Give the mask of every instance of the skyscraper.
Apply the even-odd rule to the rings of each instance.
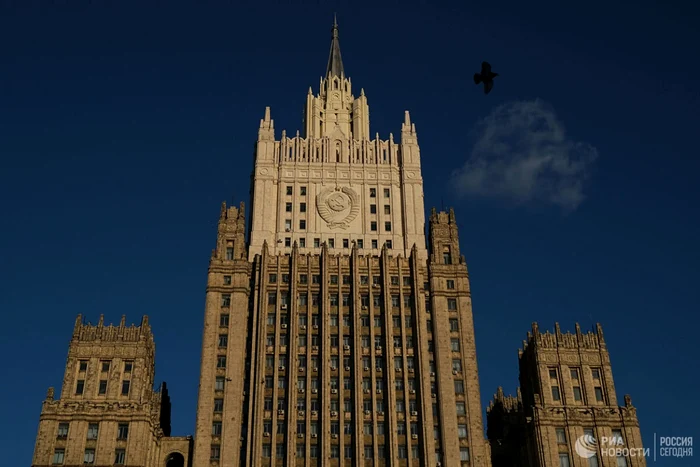
[[[420,151],[415,127],[406,111],[399,140],[370,135],[368,99],[363,89],[356,98],[341,58],[337,24],[333,26],[328,65],[318,93],[307,92],[303,134],[288,136],[284,130],[277,140],[269,107],[259,126],[253,175],[249,243],[245,240],[244,209],[222,207],[217,244],[210,262],[195,446],[195,465],[204,465],[214,458],[221,465],[359,465],[380,464],[457,465],[468,458],[478,465],[488,464],[489,450],[484,439],[468,274],[464,258],[460,253],[454,213],[431,213],[429,239],[426,243]]]
[[[165,384],[153,391],[155,343],[146,316],[140,326],[105,326],[102,317],[96,327],[76,320],[61,396],[57,401],[51,388],[42,409],[33,466],[92,464],[141,467],[344,466],[492,466],[511,466],[644,466],[643,460],[595,455],[580,456],[576,436],[623,437],[630,447],[642,447],[638,424],[630,399],[618,408],[608,353],[600,329],[588,334],[540,333],[536,324],[520,354],[521,392],[513,399],[499,390],[489,409],[489,441],[484,437],[469,275],[460,247],[455,213],[431,211],[426,232],[420,152],[416,128],[406,110],[398,140],[370,134],[368,98],[362,88],[356,98],[341,58],[337,23],[333,24],[328,64],[317,94],[308,89],[302,134],[276,136],[271,109],[266,107],[258,129],[248,220],[243,203],[238,207],[221,206],[216,243],[210,259],[205,306],[195,437],[170,437],[170,405]]]

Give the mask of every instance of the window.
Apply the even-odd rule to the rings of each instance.
[[[377,223],[376,221],[372,221],[370,225],[371,231],[377,231]]]
[[[612,429],[612,436],[614,440],[615,445],[619,445],[624,443],[624,440],[622,436],[622,431],[618,429],[614,429],[613,431]]]
[[[60,465],[64,463],[65,451],[64,449],[55,449],[52,464],[56,465]]]
[[[593,454],[592,457],[588,458],[588,467],[599,467],[599,464],[597,454]]]
[[[464,424],[459,424],[458,427],[458,436],[460,439],[467,438],[467,426]]]
[[[217,368],[226,368],[226,356],[224,355],[218,355],[217,358]]]
[[[87,360],[81,360],[79,363],[79,371],[81,372],[85,372],[87,369],[87,364],[88,364]]]
[[[89,423],[88,428],[87,435],[87,439],[90,440],[96,440],[98,436],[99,424],[97,423]]]
[[[448,298],[447,302],[449,311],[456,311],[457,309],[457,300],[454,298]]]
[[[300,195],[302,196],[306,196],[306,186],[301,186],[300,189]]]
[[[213,460],[219,460],[220,458],[220,445],[211,445],[210,452],[210,459]]]
[[[214,407],[213,411],[216,413],[224,412],[223,411],[223,399],[219,398],[215,399],[214,400]]]
[[[94,464],[95,460],[95,449],[90,448],[85,450],[84,455],[84,459],[83,463],[86,464]]]
[[[313,458],[317,458],[318,456],[318,445],[314,444],[311,444],[310,447],[310,457]]]
[[[461,360],[457,359],[453,359],[452,362],[452,370],[457,373],[461,373],[462,369]]]
[[[462,415],[466,415],[466,410],[465,403],[463,402],[456,402],[456,413],[458,416]]]
[[[359,249],[363,249],[364,247],[363,239],[358,239],[357,242],[357,246]]]
[[[371,445],[366,445],[365,444],[364,449],[365,458],[373,458],[373,446]]]
[[[332,238],[328,239],[329,248],[334,248],[335,244],[334,246],[334,240],[335,239]]]
[[[554,384],[551,388],[552,393],[552,397],[554,401],[560,401],[560,394],[559,387],[555,385]]]
[[[69,427],[69,423],[59,423],[57,433],[57,439],[66,439],[67,437]]]
[[[306,229],[306,220],[302,219],[299,222],[299,229],[302,230]]]
[[[581,401],[582,399],[582,395],[581,388],[577,386],[574,386],[573,388],[574,400],[577,401]]]
[[[376,188],[370,188],[370,196],[371,198],[375,198],[376,196]]]
[[[118,428],[117,439],[120,440],[125,440],[128,438],[129,424],[127,423],[120,423],[118,424]]]
[[[304,248],[306,247],[306,243],[305,241],[306,239],[302,237],[302,238],[299,239],[299,246],[300,248]]]
[[[454,383],[455,390],[455,394],[464,394],[464,384],[463,380],[455,380]]]
[[[223,391],[224,389],[225,381],[225,377],[221,376],[217,376],[215,382],[215,390],[218,391]]]
[[[465,462],[469,461],[470,459],[469,452],[469,448],[467,447],[460,447],[460,461]]]
[[[98,395],[105,395],[107,390],[107,380],[100,380],[99,382]]]
[[[374,239],[372,240],[371,241],[372,249],[377,249],[378,247],[378,240]]]
[[[600,380],[600,369],[594,368],[592,370],[591,368],[592,378],[595,380]]]
[[[306,205],[307,206],[305,202],[301,202],[303,203],[300,203],[300,212],[302,213],[306,213],[307,211]]]
[[[338,275],[331,275],[330,278],[330,283],[333,285],[337,285],[338,283]]]
[[[230,294],[222,294],[221,299],[221,307],[228,307],[230,306],[231,296]],[[105,370],[104,370],[104,366],[102,371],[107,371]]]
[[[376,214],[377,210],[376,208],[376,204],[371,204],[370,207],[370,213],[372,214]]]
[[[349,239],[344,239],[342,240],[343,246],[343,248],[349,248]]]
[[[233,248],[232,246],[228,246],[226,249],[226,259],[228,260],[232,260],[233,258]]]
[[[387,249],[391,249],[393,248],[393,244],[391,240],[386,240],[385,245],[386,243],[386,247]]]
[[[285,211],[288,212],[292,212],[292,204],[291,202],[287,202],[285,206]]]
[[[556,435],[557,443],[560,444],[565,444],[567,443],[566,438],[566,434],[564,428],[556,428]]]
[[[315,248],[319,248],[320,246],[320,238],[314,238],[313,243],[313,247]]]
[[[226,334],[221,334],[220,333],[219,338],[218,346],[223,348],[227,347],[228,341],[228,335]]]
[[[287,186],[286,189],[286,195],[288,195],[289,196],[293,194],[293,187],[291,186]]]
[[[451,289],[455,289],[455,284],[454,280],[448,280],[446,281],[447,289],[453,290]]]
[[[569,467],[571,466],[568,454],[564,453],[560,453],[559,456],[559,466],[562,467]]]
[[[598,386],[594,388],[594,389],[596,400],[597,402],[601,402],[604,400],[603,395],[602,388],[599,386]]]
[[[389,198],[390,196],[390,189],[386,188],[384,190],[384,196],[385,198]]]
[[[617,464],[616,462],[617,467],[627,467],[628,465],[626,458],[621,455],[617,455],[619,456],[616,458]]]
[[[390,221],[386,221],[385,224],[385,231],[390,232],[391,230],[391,223]]]
[[[384,213],[385,215],[389,215],[391,212],[391,210],[390,205],[384,205]]]
[[[453,318],[452,317],[449,321],[450,331],[453,332],[458,332],[459,330],[458,320]]]
[[[455,352],[459,352],[460,348],[460,344],[459,339],[454,338],[450,340],[451,351]]]
[[[84,385],[85,381],[83,380],[79,380],[77,381],[76,390],[76,395],[82,395],[84,390]]]
[[[227,314],[221,314],[220,317],[220,326],[227,327],[228,327],[229,323],[229,315]]]
[[[126,454],[125,449],[116,449],[115,452],[115,459],[114,464],[117,465],[123,465],[125,464],[125,460]]]
[[[121,395],[127,395],[129,394],[130,386],[130,382],[129,380],[125,380],[122,383]]]

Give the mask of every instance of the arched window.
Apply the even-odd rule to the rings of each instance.
[[[337,140],[335,149],[336,151],[336,162],[340,162],[340,142],[338,141]]]

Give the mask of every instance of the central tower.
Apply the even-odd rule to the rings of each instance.
[[[407,257],[415,244],[420,259],[427,260],[424,205],[419,150],[416,131],[406,110],[399,143],[390,132],[388,140],[381,140],[378,133],[370,140],[369,107],[363,88],[357,98],[353,95],[351,79],[346,77],[340,51],[338,24],[334,22],[328,63],[325,76],[321,78],[319,93],[315,95],[310,87],[307,93],[302,136],[298,130],[291,138],[284,129],[277,141],[269,106],[260,123],[256,147],[251,196],[252,203],[249,260],[261,253],[263,243],[267,242],[271,254],[288,254],[296,243],[301,252],[319,252],[324,242],[332,252],[349,254],[354,244],[363,254],[378,254],[384,246]]]
[[[303,135],[288,136],[284,130],[277,141],[269,107],[260,121],[251,190],[252,205],[247,242],[245,208],[222,206],[216,246],[209,265],[194,455],[194,466],[240,467],[297,466],[489,466],[490,450],[484,439],[468,274],[464,258],[460,252],[454,212],[431,212],[430,237],[426,243],[422,179],[416,131],[406,111],[399,142],[369,136],[369,106],[363,89],[355,99],[341,58],[338,29],[334,23],[327,69],[316,96],[310,89],[306,99]]]

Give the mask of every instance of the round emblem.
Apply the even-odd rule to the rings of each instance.
[[[335,192],[326,199],[327,206],[332,210],[336,212],[342,211],[348,207],[349,203],[349,198],[344,193],[340,192]]]
[[[330,187],[321,191],[316,198],[316,204],[317,210],[322,219],[326,222],[328,227],[347,229],[349,225],[357,216],[360,208],[358,195],[355,191],[348,187],[339,187],[331,188]]]
[[[407,172],[406,174],[407,178],[414,178],[415,176],[414,172]]]
[[[266,168],[261,168],[259,172],[260,172],[261,175],[265,175],[268,174],[268,169]]]

